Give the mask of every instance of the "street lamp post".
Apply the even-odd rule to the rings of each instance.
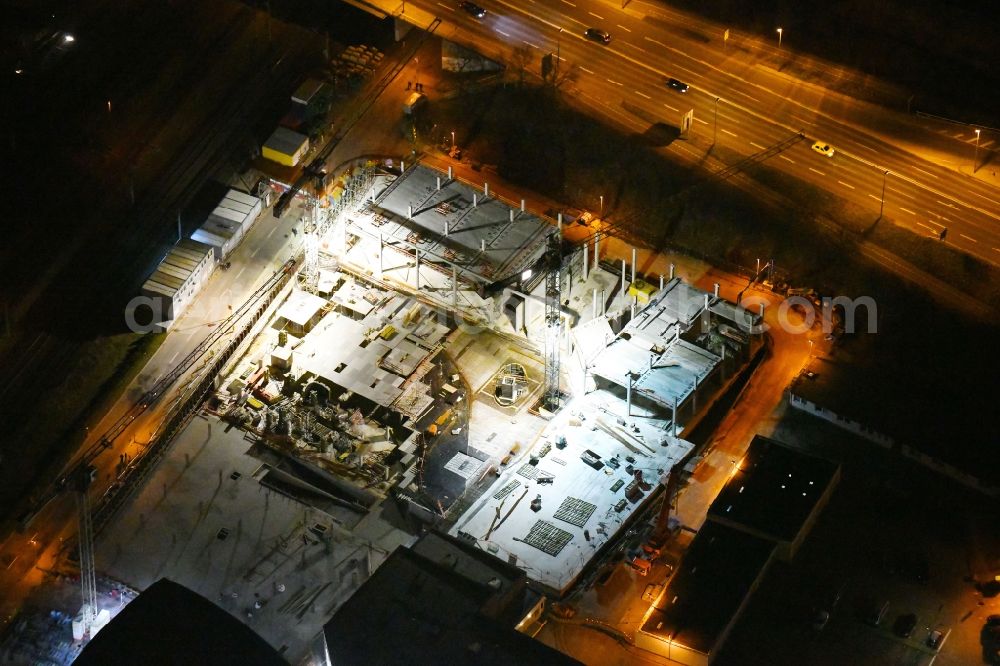
[[[886,179],[889,172],[888,170],[883,170],[883,180],[881,197],[880,202],[880,212],[879,219],[881,219],[883,215],[886,183]]]
[[[717,141],[717,117],[718,103],[720,98],[716,97],[714,101],[714,109],[713,132],[713,147]]]
[[[600,205],[600,209],[599,216],[602,220],[603,218],[604,201],[604,197],[603,195],[599,195]]]
[[[453,129],[451,132],[451,140],[452,138],[451,145],[452,149],[454,149],[456,145],[455,136],[455,132]]]
[[[776,29],[778,34],[779,40],[779,45],[778,43],[779,50],[781,47],[782,38],[783,32],[783,28],[780,27]]]
[[[978,161],[978,150],[981,131],[980,129],[975,129],[976,136],[976,140],[974,156],[973,167],[973,173],[975,173],[977,169]]]
[[[559,80],[559,72],[561,57],[561,36],[563,32],[563,28],[560,28],[557,35],[557,55],[555,67],[554,83],[558,86]]]

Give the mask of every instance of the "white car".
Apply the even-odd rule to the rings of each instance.
[[[813,150],[828,157],[832,157],[835,153],[835,149],[828,144],[821,141],[816,141],[812,146]]]

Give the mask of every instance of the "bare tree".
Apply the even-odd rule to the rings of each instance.
[[[523,86],[525,74],[533,59],[531,48],[526,46],[519,46],[514,49],[511,58],[511,68],[518,74],[518,84]]]

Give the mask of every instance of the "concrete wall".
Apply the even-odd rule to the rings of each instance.
[[[708,666],[710,662],[709,655],[645,632],[640,631],[635,634],[635,643],[636,647],[651,653],[668,658],[673,662],[693,666]]]
[[[841,428],[875,443],[883,448],[888,449],[892,448],[894,442],[893,438],[879,432],[861,423],[843,417],[824,407],[816,404],[802,397],[790,392],[789,397],[789,404],[796,409],[807,412],[836,425]]]

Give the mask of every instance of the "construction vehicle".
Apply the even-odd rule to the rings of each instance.
[[[513,457],[520,449],[520,443],[515,443],[511,448],[507,454],[501,459],[500,464],[503,466],[507,465]]]
[[[452,409],[449,408],[442,413],[426,430],[427,435],[432,437],[437,435],[445,429],[447,424],[451,419],[453,415]]]

